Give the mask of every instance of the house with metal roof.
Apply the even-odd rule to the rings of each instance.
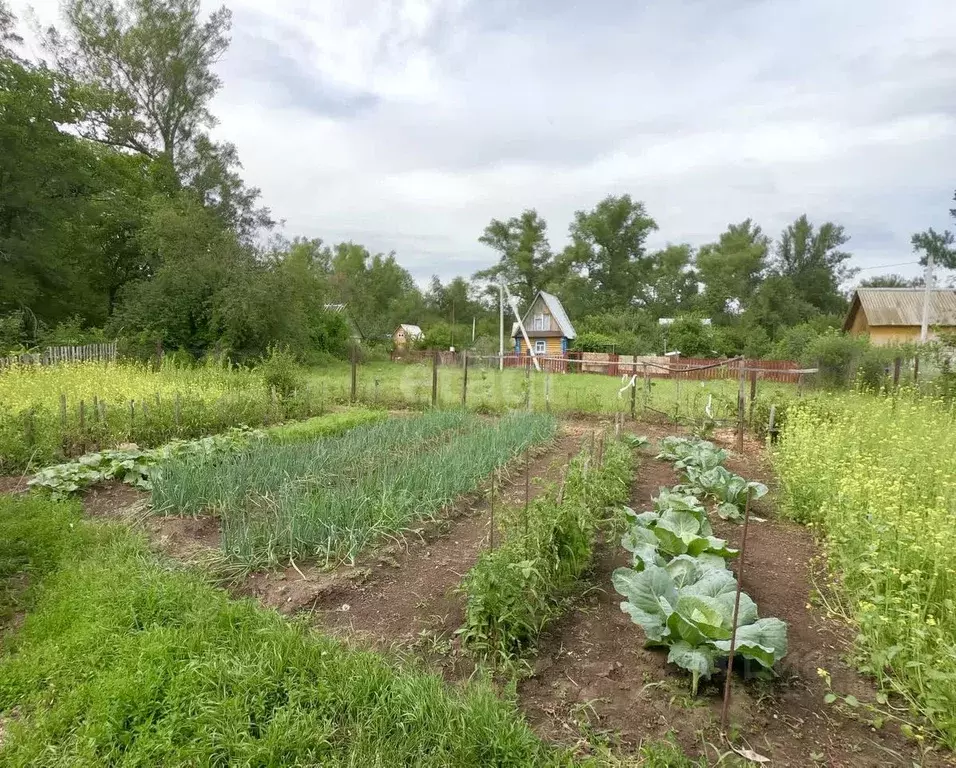
[[[871,342],[876,345],[883,345],[918,341],[920,337],[925,293],[921,288],[859,288],[855,293],[842,329],[852,335],[869,335]],[[945,290],[937,289],[931,291],[928,317],[929,339],[935,338],[934,328],[956,331],[956,290]]]
[[[412,324],[400,324],[393,334],[393,344],[396,349],[403,349],[416,342],[424,338],[424,334],[422,330],[418,325]]]
[[[536,355],[557,356],[566,353],[570,342],[576,338],[576,332],[560,300],[554,295],[540,290],[521,319]],[[521,333],[520,328],[516,322],[513,328],[514,349],[517,354],[528,354],[528,347]]]

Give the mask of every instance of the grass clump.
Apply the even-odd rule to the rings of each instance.
[[[774,463],[782,481],[785,511],[795,519],[812,525],[823,534],[829,564],[836,576],[835,587],[841,609],[858,624],[862,668],[875,676],[886,690],[902,694],[915,712],[930,720],[948,748],[956,748],[956,552],[956,428],[950,403],[904,394],[890,396],[852,393],[810,399],[791,408]]]
[[[439,676],[400,667],[371,652],[353,650],[245,601],[233,601],[191,573],[172,570],[152,558],[144,542],[125,528],[81,522],[78,504],[28,498],[0,500],[0,531],[15,534],[18,550],[3,549],[5,582],[24,569],[42,581],[35,608],[0,662],[0,708],[7,717],[0,761],[8,766],[283,765],[364,766],[539,766],[571,764],[568,756],[543,746],[509,701],[498,699],[491,687],[478,681],[455,689],[444,684]]]
[[[529,652],[546,625],[563,612],[565,601],[591,563],[596,535],[608,508],[625,502],[628,498],[633,462],[631,450],[621,441],[609,441],[599,458],[586,448],[569,463],[563,489],[554,485],[527,506],[507,509],[500,524],[505,538],[501,547],[484,553],[464,578],[461,588],[467,599],[464,625],[459,631],[464,645],[481,655],[509,660]]]

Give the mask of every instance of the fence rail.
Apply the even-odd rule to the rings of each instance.
[[[635,356],[606,353],[570,352],[563,355],[537,356],[541,370],[551,373],[590,373],[616,376],[637,375],[643,378],[694,380],[713,380],[739,377],[742,358],[690,358],[659,356]],[[780,383],[800,383],[804,374],[813,372],[790,360],[747,360],[743,362],[745,374],[758,374],[760,379]],[[416,351],[393,352],[392,360],[409,363],[431,363],[437,353],[439,366],[461,365],[463,353],[444,351]],[[523,369],[534,366],[531,355],[510,353],[503,356],[501,362],[502,368]],[[469,365],[495,367],[499,364],[499,355],[480,356],[468,353]]]
[[[0,369],[16,365],[49,365],[67,362],[80,362],[87,361],[112,362],[116,360],[117,354],[117,341],[84,345],[71,345],[51,346],[41,352],[29,353],[0,357]]]

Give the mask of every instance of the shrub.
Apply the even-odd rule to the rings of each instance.
[[[273,346],[269,348],[268,357],[258,366],[258,370],[268,391],[273,391],[280,397],[287,398],[304,385],[304,379],[298,361],[288,348]]]

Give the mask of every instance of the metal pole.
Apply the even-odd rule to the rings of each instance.
[[[737,577],[737,581],[728,660],[721,717],[721,731],[726,732],[728,712],[731,694],[731,684],[736,643],[737,626],[739,613],[739,604],[742,587],[750,512],[751,498],[752,491],[748,485],[745,508],[740,555]]]
[[[924,299],[923,304],[920,339],[921,344],[927,342],[930,308],[933,286],[933,277],[934,259],[932,253],[928,253],[925,274]]]

